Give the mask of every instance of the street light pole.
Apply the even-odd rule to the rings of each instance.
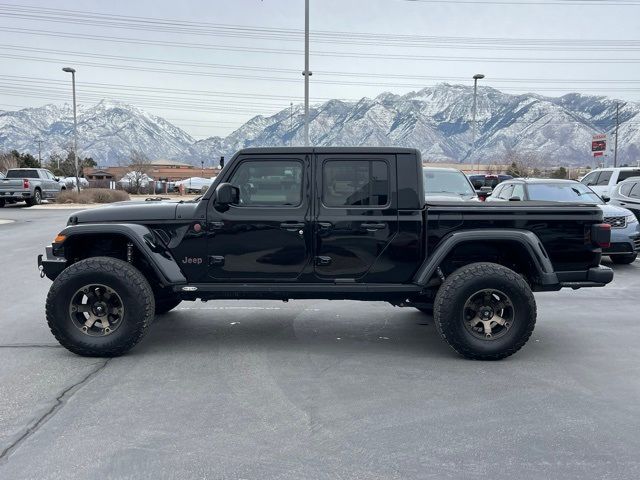
[[[303,72],[303,75],[305,79],[304,86],[304,94],[305,98],[304,101],[305,105],[304,122],[304,140],[305,146],[309,146],[309,77],[313,74],[309,69],[309,0],[305,0],[305,68]]]
[[[76,96],[75,75],[76,69],[69,67],[65,67],[61,69],[65,72],[71,73],[72,77],[73,106],[74,124],[74,130],[73,147],[75,166],[75,175],[76,187],[79,193],[80,190],[79,177],[78,163],[77,144],[77,119]]]
[[[482,74],[476,74],[473,76],[474,82],[473,104],[472,123],[472,154],[475,154],[476,135],[477,123],[476,125],[477,103],[477,83],[479,79],[482,79],[486,76]],[[478,157],[477,170],[480,174],[480,161]]]

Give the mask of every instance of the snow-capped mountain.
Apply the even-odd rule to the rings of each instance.
[[[468,86],[441,84],[403,95],[387,93],[353,102],[331,100],[310,108],[310,135],[312,144],[323,146],[373,146],[394,145],[420,148],[426,161],[501,163],[509,152],[536,153],[538,158],[551,164],[591,164],[590,143],[592,134],[612,131],[615,125],[616,101],[605,97],[570,94],[555,98],[531,94],[511,95],[489,87],[478,88],[476,149],[472,149],[472,123],[473,88]],[[126,161],[132,149],[142,151],[150,158],[174,158],[198,163],[202,160],[215,163],[221,155],[229,156],[242,147],[300,145],[303,141],[303,106],[294,107],[292,116],[289,107],[270,117],[256,116],[226,137],[212,137],[197,141],[181,129],[134,106],[119,102],[103,100],[97,106],[79,108],[78,138],[81,155],[94,157],[101,164],[113,164]],[[48,105],[14,112],[0,112],[0,150],[14,149],[37,153],[37,138],[41,139],[44,157],[69,147],[73,123],[71,108]],[[636,163],[640,158],[640,102],[620,102],[619,163]]]

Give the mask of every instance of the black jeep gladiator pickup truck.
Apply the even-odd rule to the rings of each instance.
[[[165,313],[185,300],[244,299],[344,299],[388,302],[397,306],[414,308],[433,314],[436,328],[447,343],[463,356],[476,359],[501,359],[518,351],[530,337],[536,321],[536,304],[532,292],[606,285],[614,278],[611,269],[600,266],[601,248],[609,243],[610,231],[598,206],[547,202],[482,203],[478,202],[425,203],[420,152],[405,148],[306,148],[241,149],[227,164],[205,195],[192,201],[161,201],[127,202],[74,213],[38,262],[43,274],[53,280],[46,302],[47,322],[61,345],[82,356],[114,356],[123,354],[140,341],[155,314]]]

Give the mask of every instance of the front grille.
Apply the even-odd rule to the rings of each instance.
[[[639,251],[640,251],[640,238],[637,238],[633,240],[634,246],[634,250]]]
[[[610,224],[612,228],[625,228],[626,226],[626,217],[622,216],[618,216],[614,217],[605,217],[604,219],[604,223]]]

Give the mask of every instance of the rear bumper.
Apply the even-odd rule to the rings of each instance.
[[[18,201],[28,199],[32,197],[32,193],[29,191],[14,191],[16,192],[10,191],[12,192],[0,192],[0,199],[11,200]]]
[[[67,260],[63,257],[54,256],[52,252],[52,246],[46,246],[44,257],[42,254],[38,255],[38,269],[44,273],[49,279],[53,280],[67,267]]]
[[[574,289],[586,287],[599,287],[604,286],[613,280],[613,270],[608,267],[600,265],[601,266],[593,267],[585,271],[573,271],[557,272],[558,279],[562,288],[572,288]]]

